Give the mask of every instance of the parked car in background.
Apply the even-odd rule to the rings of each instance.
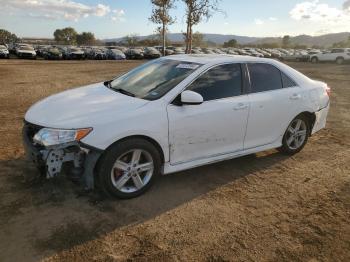
[[[215,54],[212,49],[208,48],[203,48],[204,55],[205,54]]]
[[[59,60],[63,58],[62,52],[56,47],[49,47],[44,51],[42,51],[42,55],[45,59],[50,60]]]
[[[141,49],[131,48],[127,50],[125,54],[128,60],[129,59],[142,59],[144,58],[143,51]]]
[[[109,49],[106,51],[107,59],[114,60],[125,60],[126,58],[125,54],[120,50],[118,49]]]
[[[4,45],[0,45],[0,58],[8,58],[6,59],[10,58],[10,56],[8,48]]]
[[[44,53],[46,52],[49,47],[50,49],[50,46],[43,45],[39,45],[35,47],[35,50],[38,57],[44,57]]]
[[[178,55],[185,54],[185,49],[181,47],[176,47],[172,50],[174,51],[174,55]]]
[[[36,59],[36,52],[32,46],[23,44],[19,44],[16,48],[16,54],[18,58],[23,58]]]
[[[32,161],[37,164],[48,178],[58,176],[64,166],[70,176],[82,176],[91,188],[96,183],[105,192],[118,198],[130,198],[138,196],[148,190],[160,174],[168,174],[216,162],[275,148],[287,154],[295,154],[302,150],[311,135],[325,127],[329,106],[329,87],[323,82],[315,81],[286,65],[275,60],[241,56],[217,55],[181,55],[161,58],[142,65],[112,80],[62,92],[45,99],[32,106],[25,115],[25,123],[23,129],[23,138],[25,150]]]
[[[192,50],[192,54],[199,54],[199,55],[204,53],[200,50],[202,49],[197,48]]]
[[[345,62],[349,62],[350,60],[350,48],[334,48],[332,50],[316,54],[312,55],[311,54],[310,60],[312,63],[323,62],[334,62],[340,65],[344,63]]]
[[[85,59],[85,53],[83,49],[76,47],[69,47],[68,49],[67,47],[65,54],[64,53],[64,58],[69,60],[73,60],[77,59],[78,60]]]
[[[170,47],[170,49],[166,47],[165,50],[165,54],[166,56],[171,55],[175,54],[174,53],[173,49]],[[159,51],[162,56],[163,54],[163,47],[161,46],[154,46],[155,49]]]
[[[152,47],[147,47],[145,48],[144,48],[143,52],[144,58],[148,59],[152,59],[159,58],[161,57],[161,53],[156,49]]]
[[[228,49],[227,52],[227,54],[232,55],[238,55],[238,53],[232,49]]]
[[[90,51],[89,56],[90,59],[99,60],[103,60],[107,59],[106,50],[99,48],[94,48]]]
[[[284,54],[279,58],[283,61],[290,61],[305,62],[309,61],[309,54],[305,51],[296,51],[296,52],[288,54]]]

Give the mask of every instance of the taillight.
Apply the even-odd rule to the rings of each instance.
[[[331,93],[331,89],[328,85],[325,90],[326,90],[327,95],[330,97]]]

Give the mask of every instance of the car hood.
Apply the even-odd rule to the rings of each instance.
[[[33,105],[27,112],[25,116],[25,121],[42,126],[56,128],[78,128],[91,127],[111,121],[117,121],[118,115],[138,109],[148,103],[148,101],[136,98],[130,97],[114,91],[104,86],[103,83],[99,83],[87,86],[70,90],[51,96],[40,101]]]
[[[81,55],[85,53],[82,51],[73,51],[69,53],[79,55]]]
[[[36,54],[36,52],[35,51],[27,50],[18,50],[17,52],[21,53],[25,53]]]

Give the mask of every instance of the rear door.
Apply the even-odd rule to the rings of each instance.
[[[249,109],[248,95],[242,94],[242,73],[240,64],[223,64],[210,69],[189,85],[187,89],[198,93],[202,95],[204,99],[203,103],[199,105],[179,105],[175,103],[169,105],[167,109],[168,113],[169,125],[170,161],[172,165],[178,164],[242,150],[246,128]]]
[[[251,85],[249,97],[250,105],[250,110],[246,136],[243,148],[247,149],[270,144],[282,138],[285,130],[292,118],[296,116],[302,99],[300,88],[296,86],[295,82],[273,65],[262,63],[249,63],[247,66]]]

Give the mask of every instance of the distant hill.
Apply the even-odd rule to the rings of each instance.
[[[291,37],[291,43],[296,44],[302,45],[311,46],[315,45],[328,47],[333,45],[335,43],[341,42],[347,40],[350,36],[350,32],[346,32],[342,33],[338,33],[322,35],[318,36],[302,35]],[[262,38],[252,43],[255,43],[253,44],[272,43],[281,43],[282,41],[282,37],[277,37],[275,38]]]
[[[327,34],[318,36],[302,35],[291,37],[291,42],[294,44],[304,45],[311,46],[316,45],[325,47],[330,46],[335,43],[347,40],[350,36],[350,32],[345,32],[341,33]],[[204,40],[207,41],[212,42],[216,44],[221,45],[225,42],[232,39],[236,39],[239,44],[251,44],[274,43],[279,43],[282,41],[282,37],[253,37],[232,35],[212,34],[204,34]],[[183,42],[183,33],[172,33],[167,36],[171,42]],[[115,38],[111,39],[106,39],[102,41],[109,42],[118,42],[123,40],[123,38]],[[139,40],[149,39],[154,37],[154,35],[150,35],[146,36],[138,36]]]

